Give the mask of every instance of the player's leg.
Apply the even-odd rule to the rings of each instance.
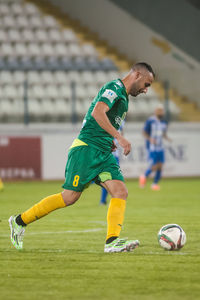
[[[142,174],[139,178],[139,186],[140,188],[144,188],[146,184],[147,179],[151,173],[157,170],[157,168],[156,153],[151,151],[148,154],[148,166],[144,174]]]
[[[4,187],[4,185],[2,179],[0,177],[0,191],[3,191]]]
[[[85,187],[86,182],[82,181],[84,180],[83,172],[85,169],[85,164],[83,167],[84,158],[84,151],[83,147],[80,147],[69,151],[68,160],[66,165],[65,176],[65,182],[63,186],[64,190],[62,193],[51,195],[43,199],[38,203],[26,211],[21,214],[17,216],[11,216],[9,220],[11,231],[11,241],[17,249],[21,249],[23,246],[23,238],[24,230],[25,226],[45,216],[56,209],[71,205],[77,201]]]
[[[11,231],[11,241],[17,250],[18,249],[22,249],[23,247],[23,239],[25,228],[27,225],[45,216],[51,212],[60,208],[65,208],[63,207],[69,206],[75,203],[79,198],[82,192],[78,192],[70,190],[64,190],[63,192],[46,197],[36,204],[24,212],[16,216],[12,216],[9,218],[9,222]]]
[[[135,248],[139,245],[139,240],[131,240],[119,239],[119,237],[123,223],[126,205],[126,201],[128,194],[127,189],[123,181],[119,180],[108,180],[101,184],[109,191],[111,197],[110,203],[107,214],[107,229],[106,244],[104,250],[106,252],[116,252],[129,251]]]
[[[155,174],[154,179],[152,186],[151,185],[152,190],[157,191],[161,190],[160,189],[160,188],[159,184],[158,184],[161,179],[162,175],[162,169],[165,158],[164,155],[164,151],[161,151],[157,153],[157,166]]]

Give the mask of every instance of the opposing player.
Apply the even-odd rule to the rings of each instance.
[[[146,140],[146,148],[148,153],[148,157],[149,165],[144,174],[140,176],[139,181],[139,186],[144,189],[148,176],[153,172],[155,172],[153,183],[151,186],[152,190],[156,191],[160,190],[160,186],[158,184],[161,178],[163,165],[165,161],[165,155],[164,151],[163,138],[167,139],[168,141],[172,141],[167,135],[167,123],[163,120],[164,114],[164,108],[160,103],[155,110],[155,114],[146,120],[144,127],[143,134]]]
[[[128,95],[136,96],[142,93],[146,93],[153,81],[155,76],[151,66],[145,63],[139,63],[134,65],[126,77],[121,80],[119,79],[109,82],[102,87],[97,95],[94,99],[84,119],[83,126],[77,139],[74,140],[69,150],[65,173],[65,182],[63,185],[64,191],[47,197],[42,200],[26,211],[16,216],[10,216],[9,221],[11,232],[11,241],[16,249],[22,249],[24,232],[27,225],[37,220],[51,212],[59,208],[67,207],[75,203],[80,197],[82,192],[92,180],[106,188],[112,197],[107,214],[107,230],[106,243],[104,248],[104,252],[123,252],[130,251],[139,245],[139,241],[135,240],[120,239],[119,237],[124,218],[127,197],[128,193],[125,185],[123,176],[115,159],[111,151],[113,140],[115,137],[119,144],[123,149],[125,155],[128,155],[131,150],[131,143],[120,134],[118,130],[127,113],[129,100]]]

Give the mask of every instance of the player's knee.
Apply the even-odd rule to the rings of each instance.
[[[64,201],[67,207],[68,206],[72,205],[80,198],[81,192],[77,192],[69,190],[65,190],[62,192],[62,196]]]
[[[128,191],[126,187],[122,187],[124,188],[121,188],[115,192],[115,193],[114,197],[117,198],[123,199],[126,200],[128,196]]]

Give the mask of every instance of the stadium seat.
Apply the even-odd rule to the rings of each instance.
[[[16,43],[14,47],[14,55],[18,57],[25,57],[27,56],[29,52],[28,52],[25,44],[23,43]]]
[[[27,17],[23,16],[19,16],[15,18],[16,22],[15,20],[14,26],[11,27],[15,28],[16,26],[16,28],[21,29],[29,29],[30,25],[29,20]]]
[[[65,44],[61,43],[56,43],[54,47],[54,50],[53,50],[57,57],[64,57],[68,56],[69,52],[67,46]]]
[[[50,57],[46,59],[46,68],[49,70],[55,71],[56,70],[60,70],[62,67],[61,63],[59,59],[60,58],[54,57]]]
[[[116,71],[108,71],[107,73],[107,77],[108,79],[106,80],[110,81],[115,79],[120,78],[120,73]]]
[[[68,79],[68,83],[74,82],[77,83],[81,83],[81,77],[80,72],[76,71],[71,71],[67,73],[68,77],[67,75]]]
[[[29,88],[28,93],[28,95],[30,98],[39,99],[41,100],[44,99],[45,95],[45,91],[43,86],[38,84],[39,85],[35,85]]]
[[[45,93],[45,97],[48,99],[57,99],[58,97],[58,88],[54,85],[50,84],[46,86]]]
[[[98,55],[98,54],[94,47],[90,44],[83,44],[81,48],[82,48],[83,54],[85,57],[97,57]]]
[[[69,43],[68,49],[69,55],[72,57],[79,57],[83,56],[83,53],[79,45],[77,44],[71,43],[70,45]]]
[[[8,57],[13,56],[15,55],[14,50],[11,44],[7,43],[3,43],[1,46],[0,51],[0,56],[7,58]]]
[[[45,57],[56,56],[57,53],[55,51],[53,47],[50,43],[45,43],[41,45],[41,50],[40,55]]]
[[[66,71],[73,70],[75,69],[73,61],[68,57],[61,57],[60,60],[61,65],[61,69]]]
[[[75,87],[75,91],[76,97],[77,99],[81,99],[81,100],[85,99],[87,95],[86,90],[86,89],[83,85],[79,84],[78,83]]]
[[[29,3],[25,3],[24,6],[24,13],[29,16],[34,15],[40,14],[39,13],[38,8],[33,4]]]
[[[93,73],[90,71],[83,71],[81,74],[81,79],[82,83],[89,84],[91,85],[95,83],[95,81]]]
[[[55,18],[49,15],[45,16],[43,19],[43,23],[46,29],[54,28],[52,29],[54,29],[58,27],[57,21],[54,19]]]
[[[24,8],[21,4],[17,3],[13,3],[10,5],[11,15],[16,16],[25,14],[24,13]]]
[[[37,16],[33,15],[34,16],[30,16],[29,21],[29,25],[31,28],[37,30],[35,29],[39,29],[43,28],[44,24],[42,18],[39,17],[41,16]]]
[[[50,99],[45,99],[45,100],[41,102],[42,111],[45,116],[51,116],[51,117],[55,115],[55,107],[56,105],[54,100]]]
[[[58,99],[56,102],[55,110],[55,114],[58,116],[66,116],[66,117],[71,115],[71,102],[68,100],[66,100],[62,98],[63,99]]]
[[[13,80],[13,77],[11,72],[7,71],[1,71],[0,74],[0,84],[3,85],[8,84],[12,84]]]
[[[16,27],[15,18],[11,17],[10,14],[8,15],[6,15],[2,17],[2,22],[5,29],[11,29]]]
[[[71,93],[71,88],[70,86],[66,84],[62,84],[62,86],[61,84],[58,90],[58,98],[65,99],[70,99],[71,97],[72,91]]]
[[[21,70],[25,70],[24,71],[33,69],[33,64],[30,58],[28,57],[23,57],[20,59],[20,63],[19,65]]]
[[[10,15],[10,9],[9,5],[8,5],[5,3],[0,3],[0,16],[3,17],[5,15]]]
[[[13,43],[18,42],[20,42],[22,39],[21,35],[19,31],[14,29],[9,29],[7,32],[7,37],[9,42]]]
[[[8,41],[7,31],[1,30],[0,31],[0,43],[3,43]]]
[[[83,57],[75,57],[74,60],[74,69],[81,71],[84,70],[88,69],[87,62],[85,58]]]
[[[67,80],[67,77],[65,72],[61,71],[58,71],[54,73],[55,82],[57,85],[66,84]]]
[[[49,39],[50,41],[55,43],[58,42],[58,43],[63,42],[62,37],[62,36],[61,32],[57,29],[50,29],[48,33],[49,35]]]
[[[37,29],[36,31],[35,29],[35,37],[36,41],[40,43],[44,42],[48,42],[49,40],[48,34],[47,34],[46,30],[41,29]]]
[[[23,42],[27,43],[32,42],[36,39],[35,36],[34,31],[33,31],[29,29],[22,29],[21,32],[21,37]]]
[[[95,80],[98,85],[101,85],[106,83],[108,79],[108,78],[105,72],[101,71],[96,71],[98,72],[94,72]]]
[[[61,32],[62,36],[62,38],[63,42],[68,43],[77,43],[78,41],[78,40],[75,34],[72,30],[68,29],[66,29]]]
[[[40,57],[35,57],[33,60],[33,69],[35,70],[42,71],[40,70],[45,70],[47,69],[47,65],[44,57],[42,57],[38,56]]]
[[[17,88],[12,84],[8,84],[4,86],[3,90],[3,94],[5,98],[9,99],[13,99],[21,97],[19,95],[18,88]]]
[[[93,71],[102,70],[102,67],[100,61],[95,57],[88,57],[87,59],[87,63],[88,69]]]
[[[50,84],[54,84],[55,80],[52,72],[48,71],[42,71],[40,75],[40,79],[42,84],[45,85]]]
[[[93,85],[89,85],[86,89],[86,94],[88,95],[88,99],[92,101],[97,95],[98,93],[98,89]]]
[[[40,100],[33,98],[29,98],[28,101],[28,109],[31,116],[33,116],[38,117],[42,115],[43,113],[42,105]]]
[[[25,73],[26,72],[20,71],[16,71],[14,72],[13,73],[13,83],[16,85],[21,85],[21,84],[23,85],[27,78],[25,77],[27,77]]]
[[[40,73],[39,73],[35,71],[29,71],[28,73],[27,71],[27,76],[28,84],[31,85],[39,84],[41,82]]]

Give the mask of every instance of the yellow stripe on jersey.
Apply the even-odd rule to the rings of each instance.
[[[80,146],[87,146],[89,145],[79,139],[75,139],[69,149]]]

